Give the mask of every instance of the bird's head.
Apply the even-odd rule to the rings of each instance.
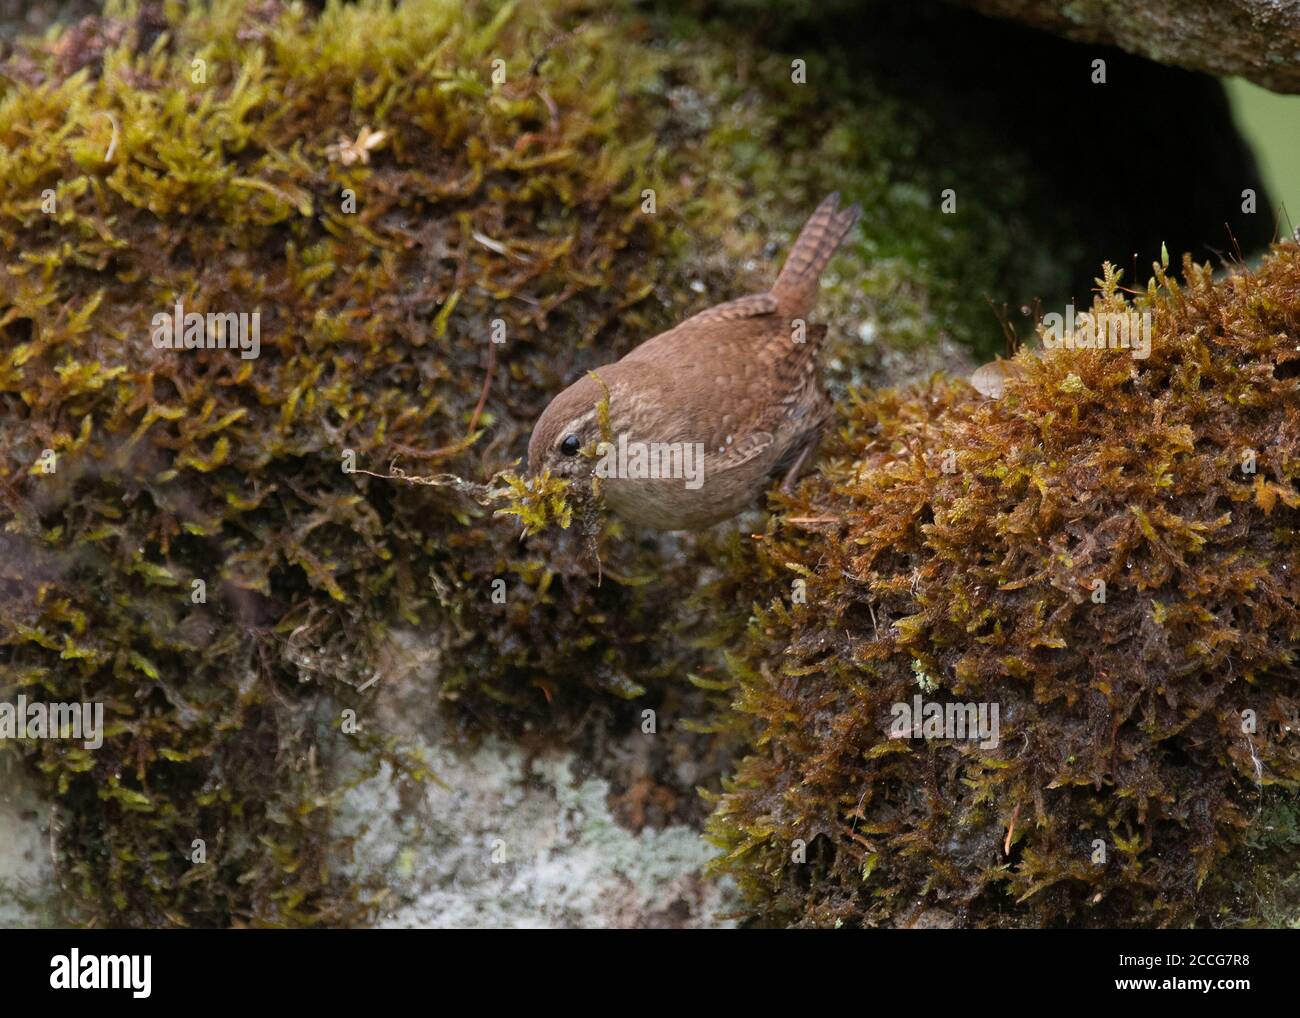
[[[590,456],[601,440],[601,404],[606,398],[606,389],[589,374],[575,382],[556,396],[543,412],[534,426],[528,449],[528,468],[530,474],[536,476],[549,469],[552,475],[573,479],[590,473],[592,468]]]

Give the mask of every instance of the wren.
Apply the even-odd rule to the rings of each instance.
[[[549,472],[570,481],[596,476],[607,507],[627,522],[663,530],[701,529],[727,519],[753,504],[778,476],[791,485],[814,450],[832,409],[819,377],[817,358],[827,327],[808,323],[823,270],[862,212],[857,204],[839,210],[839,194],[830,194],[808,219],[770,290],[718,304],[643,342],[620,360],[589,373],[558,394],[539,417],[529,441],[529,473]]]

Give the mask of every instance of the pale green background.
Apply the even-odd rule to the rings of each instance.
[[[1269,189],[1272,208],[1267,210],[1261,206],[1258,211],[1279,223],[1278,236],[1284,239],[1300,222],[1300,95],[1278,95],[1238,78],[1228,78],[1224,82],[1240,129],[1256,155],[1265,182]]]

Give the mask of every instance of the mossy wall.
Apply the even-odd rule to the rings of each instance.
[[[1033,173],[1032,160],[984,147],[980,129],[936,139],[875,70],[738,37],[727,25],[565,0],[530,3],[283,4],[275,0],[222,0],[208,5],[112,3],[102,15],[7,49],[0,78],[0,689],[41,699],[102,701],[110,729],[97,752],[54,741],[0,745],[20,757],[56,807],[55,852],[69,920],[98,925],[341,924],[366,921],[380,888],[348,885],[328,865],[338,786],[330,763],[344,739],[412,781],[436,778],[370,709],[386,683],[408,681],[389,638],[394,625],[420,633],[439,666],[428,709],[450,709],[467,736],[488,726],[543,741],[588,738],[591,717],[664,706],[700,723],[694,753],[717,773],[728,741],[703,720],[728,687],[723,660],[754,595],[784,565],[756,562],[736,532],[667,541],[612,525],[600,541],[601,580],[579,526],[527,537],[457,486],[420,486],[372,476],[390,468],[483,483],[520,457],[533,419],[561,386],[694,310],[765,285],[808,209],[835,187],[868,207],[861,234],[835,262],[823,292],[834,385],[879,380],[884,350],[934,351],[943,339],[987,350],[1002,340],[985,298],[999,299],[1009,279],[1062,282],[1069,271],[1029,239],[1037,221],[998,188]],[[151,341],[153,316],[182,303],[186,311],[260,313],[261,356],[246,360],[230,350],[157,350]],[[954,171],[973,184],[954,218],[940,213],[939,196]],[[808,85],[792,81],[793,59],[807,60]]]

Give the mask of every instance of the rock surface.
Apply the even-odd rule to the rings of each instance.
[[[449,787],[425,786],[409,797],[387,767],[356,786],[343,800],[337,833],[354,839],[350,872],[361,880],[380,879],[389,889],[376,919],[377,926],[418,928],[709,927],[728,924],[724,915],[739,910],[732,883],[702,878],[699,870],[715,852],[695,830],[682,825],[633,832],[619,825],[608,804],[609,786],[602,778],[577,776],[572,754],[553,752],[531,761],[518,747],[492,737],[473,752],[435,747],[436,770]]]
[[[49,806],[38,799],[18,769],[0,766],[0,928],[28,928],[54,925],[54,887],[48,830]]]
[[[964,5],[990,15],[1008,18],[1081,42],[1111,45],[1158,62],[1221,75],[1239,75],[1279,93],[1300,93],[1300,5],[1290,0],[1145,0],[1139,4],[1115,0],[957,0]]]
[[[609,732],[591,761],[565,748],[529,746],[492,734],[461,741],[446,714],[435,707],[440,685],[439,662],[418,632],[394,630],[388,659],[397,663],[370,706],[360,713],[363,725],[380,732],[401,757],[421,759],[434,779],[419,782],[396,773],[387,761],[376,768],[369,757],[346,750],[336,756],[336,788],[341,789],[333,832],[342,870],[359,884],[382,894],[375,925],[420,928],[676,928],[730,925],[727,915],[741,911],[736,890],[730,879],[705,876],[703,869],[716,852],[696,828],[658,808],[665,800],[692,797],[699,770],[689,758],[655,768],[650,747],[657,740],[675,740],[674,725],[666,715],[653,735],[632,724],[620,736]],[[323,716],[320,744],[338,746],[336,725]]]

